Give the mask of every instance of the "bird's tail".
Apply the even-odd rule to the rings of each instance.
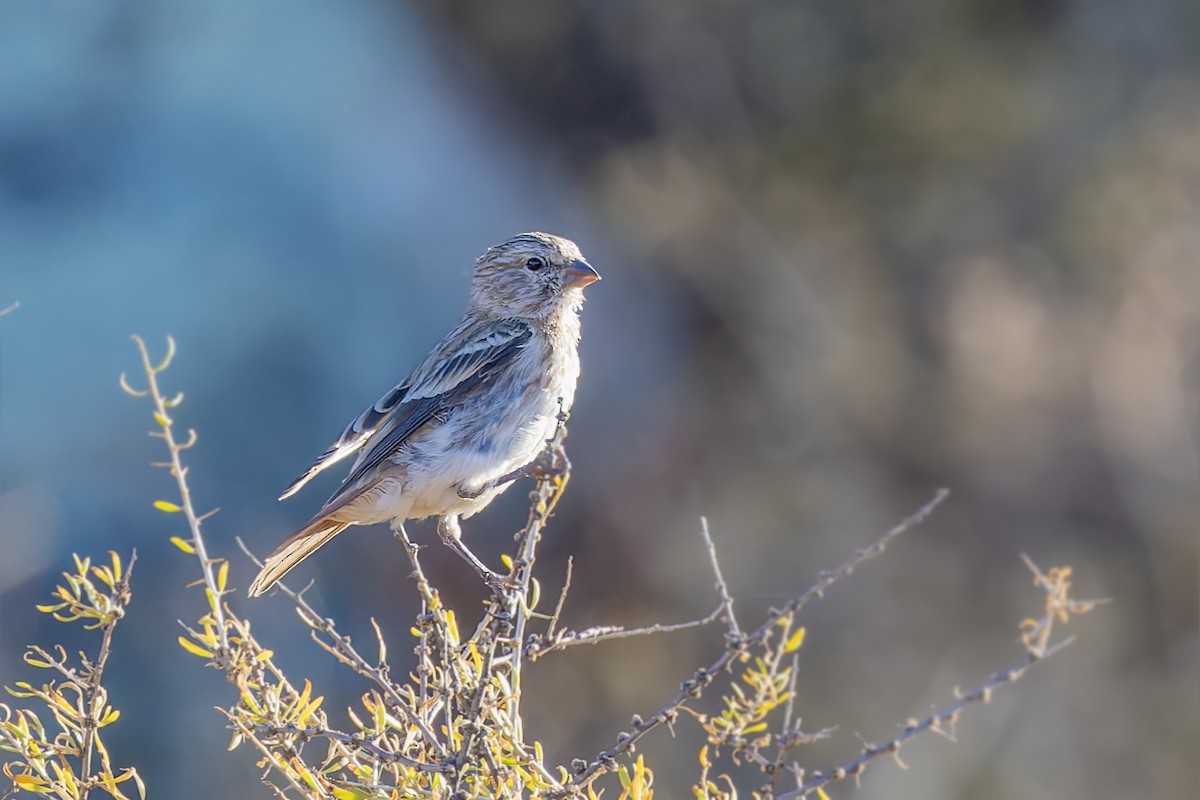
[[[350,525],[325,516],[310,523],[287,539],[272,553],[267,557],[261,570],[248,589],[250,597],[257,597],[266,592],[290,570]]]

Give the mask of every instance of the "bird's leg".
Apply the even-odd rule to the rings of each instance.
[[[460,485],[456,491],[460,498],[469,500],[478,498],[485,493],[505,484],[526,477],[533,477],[539,480],[547,480],[564,475],[570,471],[571,463],[561,443],[552,441],[530,462],[506,474],[491,480],[474,489],[467,489]]]
[[[472,566],[483,579],[488,586],[495,590],[501,590],[504,585],[503,577],[489,568],[464,545],[461,540],[461,529],[457,515],[439,516],[437,528],[439,536],[448,547]]]

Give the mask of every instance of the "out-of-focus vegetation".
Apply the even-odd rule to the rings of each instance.
[[[308,517],[324,487],[279,506],[272,499],[348,420],[416,363],[461,311],[471,257],[520,229],[549,228],[578,240],[605,278],[584,308],[583,377],[569,440],[575,475],[541,555],[553,575],[574,555],[573,625],[686,618],[710,599],[711,581],[694,543],[699,516],[707,513],[738,608],[763,610],[946,484],[953,502],[838,602],[811,607],[802,673],[811,727],[841,726],[836,739],[818,744],[835,764],[855,735],[884,740],[892,720],[918,715],[959,680],[996,664],[995,633],[1026,614],[1017,552],[1076,567],[1082,595],[1115,601],[1060,662],[974,718],[937,768],[865,781],[859,797],[1194,796],[1200,791],[1197,587],[1197,332],[1200,328],[1200,10],[1187,2],[661,2],[339,5],[271,0],[146,6],[117,1],[72,8],[9,3],[0,12],[0,308],[22,301],[0,326],[0,675],[18,674],[23,643],[57,641],[28,614],[69,552],[140,549],[138,599],[117,639],[105,680],[123,719],[105,732],[122,752],[142,752],[148,782],[227,794],[257,779],[253,768],[227,757],[205,693],[224,684],[207,673],[180,687],[191,658],[145,668],[191,612],[172,592],[189,579],[136,480],[157,453],[128,436],[140,422],[111,381],[127,359],[128,332],[175,333],[194,355],[179,374],[204,437],[192,452],[198,491],[223,507],[208,528],[223,545],[240,535],[261,551]],[[683,633],[535,663],[527,676],[562,701],[528,709],[531,730],[561,714],[594,720],[580,730],[537,732],[559,759],[594,752],[608,732],[661,699],[706,652],[703,638]],[[304,575],[318,580],[308,598],[371,635],[370,613],[393,640],[407,630],[416,598],[397,590],[405,556],[385,532],[364,530],[335,543]],[[525,517],[519,491],[465,527],[474,550],[495,560]],[[258,625],[278,631],[295,673],[332,679],[334,667],[303,656],[305,631],[282,602],[265,600]],[[430,550],[427,568],[462,607],[483,597],[450,556]],[[133,724],[167,702],[178,707],[180,737]],[[674,786],[696,766],[655,760],[658,785]],[[234,562],[229,581],[243,587],[252,569]]]

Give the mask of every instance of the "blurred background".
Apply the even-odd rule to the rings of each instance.
[[[576,473],[542,549],[542,580],[552,597],[573,554],[576,574],[564,618],[573,626],[681,621],[706,614],[716,602],[698,527],[707,514],[742,621],[759,618],[947,485],[955,493],[941,512],[806,612],[798,707],[807,728],[838,727],[835,737],[800,754],[808,768],[832,767],[904,723],[1019,657],[1016,623],[1040,606],[1020,556],[1075,567],[1077,595],[1114,601],[1077,624],[1075,645],[963,719],[955,745],[933,736],[905,750],[909,771],[884,762],[833,798],[1192,798],[1200,796],[1200,651],[1197,582],[1200,494],[1197,460],[1200,311],[1200,5],[1182,0],[1000,0],[335,3],[112,2],[0,4],[0,307],[22,305],[0,321],[0,682],[30,679],[21,648],[61,640],[64,628],[35,612],[73,552],[138,551],[133,614],[118,631],[109,684],[123,716],[109,738],[115,764],[137,763],[157,797],[266,797],[248,751],[224,752],[229,737],[213,706],[233,701],[224,679],[176,646],[177,620],[200,615],[194,563],[167,542],[183,524],[150,508],[152,499],[173,498],[145,404],[120,393],[116,376],[139,369],[129,334],[180,344],[165,386],[188,394],[177,419],[201,435],[190,457],[196,502],[222,510],[207,526],[211,552],[234,557],[233,583],[245,588],[254,571],[235,551],[235,535],[263,554],[311,514],[341,477],[332,475],[283,505],[273,499],[358,412],[404,376],[461,314],[473,257],[520,230],[544,229],[574,238],[603,275],[584,310],[583,375],[568,443]],[[718,630],[569,650],[531,667],[528,729],[558,759],[595,755],[635,713],[650,714],[722,646]],[[309,597],[364,643],[377,616],[402,668],[415,596],[395,543],[381,526],[340,537],[297,575],[316,583]],[[297,678],[311,677],[336,713],[365,688],[310,644],[284,599],[233,600]],[[664,797],[685,797],[696,778],[697,731],[685,721],[644,748]],[[465,525],[469,544],[494,564],[525,517],[523,487]],[[473,574],[441,547],[425,556],[448,598],[470,619],[483,597]],[[758,784],[750,773],[734,773],[744,793]]]

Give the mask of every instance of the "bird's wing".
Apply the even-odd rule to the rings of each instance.
[[[324,511],[346,500],[346,494],[360,478],[392,455],[417,430],[441,412],[454,406],[464,395],[486,380],[516,355],[532,336],[532,329],[526,322],[514,319],[479,321],[467,319],[463,321],[407,379],[352,422],[339,439],[283,496],[290,496],[318,472],[357,450],[362,450],[352,470],[325,506]]]
[[[300,476],[280,495],[279,500],[286,499],[297,492],[319,472],[337,463],[358,450],[384,422],[408,392],[409,384],[407,380],[392,389],[373,405],[364,411],[349,424],[337,440]]]
[[[515,357],[518,351],[531,339],[533,332],[528,323],[516,318],[484,321],[465,320],[426,360],[410,377],[408,392],[371,437],[346,481],[348,485],[392,455],[415,431],[437,414],[458,404],[465,395],[487,380]]]

